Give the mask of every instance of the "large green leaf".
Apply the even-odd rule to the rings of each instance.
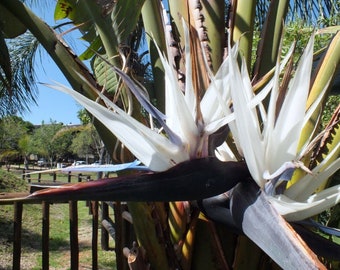
[[[115,93],[117,89],[118,85],[118,80],[117,75],[113,71],[111,66],[100,57],[107,59],[107,55],[102,55],[101,57],[97,56],[94,57],[91,62],[92,67],[93,71],[98,83],[105,88],[108,93]]]
[[[138,22],[141,11],[143,5],[145,0],[119,0],[121,1],[116,1],[111,16],[113,24],[113,28],[117,38],[119,44],[126,41],[126,40],[136,27],[137,22]]]
[[[58,0],[55,7],[54,18],[55,21],[61,20],[67,18],[73,22],[83,34],[82,39],[89,42],[91,44],[93,43],[97,44],[96,39],[98,36],[96,32],[91,14],[86,7],[82,1],[70,0]]]
[[[94,38],[90,45],[79,57],[80,60],[87,60],[91,58],[95,55],[95,53],[99,51],[99,50],[102,46],[102,43],[99,36],[98,36]]]

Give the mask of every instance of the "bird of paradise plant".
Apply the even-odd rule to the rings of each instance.
[[[308,160],[311,149],[319,139],[310,123],[317,120],[336,67],[339,63],[339,34],[335,35],[313,81],[309,81],[311,77],[314,36],[309,42],[297,68],[293,68],[290,52],[280,64],[278,54],[280,43],[274,42],[268,50],[265,43],[261,44],[254,72],[255,81],[249,76],[253,23],[247,23],[254,18],[255,2],[240,1],[231,8],[235,16],[230,19],[229,41],[223,61],[225,38],[215,33],[224,32],[224,1],[170,1],[171,28],[158,1],[118,1],[116,5],[99,6],[93,2],[64,1],[69,8],[64,10],[57,6],[57,10],[84,28],[88,19],[96,29],[95,33],[87,27],[86,32],[96,36],[87,53],[92,55],[108,70],[112,80],[116,82],[116,90],[121,89],[122,104],[128,107],[127,112],[110,99],[110,93],[103,93],[86,69],[55,34],[48,32],[42,35],[42,29],[49,30],[21,4],[1,0],[1,4],[17,16],[24,12],[23,22],[41,41],[45,48],[53,44],[55,49],[50,52],[67,76],[76,91],[61,85],[52,86],[71,95],[98,120],[96,124],[109,149],[113,149],[113,138],[106,132],[111,131],[151,172],[62,187],[33,194],[24,200],[54,200],[77,199],[130,201],[129,206],[139,244],[145,248],[148,261],[154,269],[228,269],[232,264],[235,269],[242,269],[241,255],[247,239],[240,237],[228,246],[217,231],[218,225],[246,236],[252,240],[280,266],[285,269],[324,269],[323,265],[287,222],[304,220],[339,202],[339,185],[314,193],[340,167],[337,122],[326,131],[334,132],[333,143],[329,145],[327,156],[317,165],[309,168]],[[145,28],[152,38],[149,47],[155,75],[155,84],[158,88],[155,96],[160,106],[159,111],[151,103],[146,90],[135,79],[119,46],[127,37],[128,29],[135,27],[118,18],[130,12],[136,18],[141,13],[145,23]],[[267,24],[261,40],[281,36],[281,19],[285,17],[288,1],[271,4],[268,20],[275,15],[276,25]],[[153,119],[148,125],[131,107],[133,101],[130,91]],[[328,241],[317,238],[319,243],[327,244],[336,255],[340,247]],[[155,201],[170,202],[169,211],[164,203],[147,204],[139,201]],[[270,50],[272,55],[267,67],[261,64]],[[257,262],[246,260],[256,269],[261,267],[257,255]],[[207,236],[207,232],[212,233],[207,245],[199,239]],[[105,57],[96,52],[100,47],[106,50]],[[294,228],[302,230],[301,235],[307,231],[294,223]],[[68,66],[62,59],[66,59],[73,67]],[[148,11],[158,16],[148,16]],[[133,3],[136,9],[128,9]],[[230,233],[227,239],[235,239]],[[320,249],[313,247],[321,256]],[[117,76],[124,80],[122,85]],[[280,74],[285,70],[282,80]]]

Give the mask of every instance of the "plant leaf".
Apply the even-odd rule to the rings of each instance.
[[[24,24],[20,23],[22,22],[16,18],[7,8],[0,4],[0,30],[3,34],[5,38],[14,38],[26,32],[27,28]]]
[[[104,59],[107,57],[106,55],[100,56],[97,54],[91,61],[91,65],[96,78],[99,84],[104,87],[107,92],[111,94],[116,93],[118,85],[117,75],[113,72],[111,68],[108,64]]]
[[[284,269],[303,269],[307,270],[314,269],[326,269],[317,258],[316,256],[308,247],[268,201],[268,197],[258,188],[253,181],[248,183],[240,183],[233,189],[231,200],[231,207],[232,215],[236,224],[241,227],[244,233],[275,261],[278,265]]]

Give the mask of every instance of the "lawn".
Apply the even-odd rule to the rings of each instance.
[[[42,213],[42,208],[40,204],[25,204],[23,208],[21,269],[41,269],[42,265],[41,249]],[[70,269],[69,232],[69,204],[52,204],[50,208],[50,269]],[[13,205],[0,205],[0,269],[12,269],[13,231]],[[91,263],[92,257],[91,253],[92,217],[89,213],[89,210],[85,202],[78,202],[78,214],[79,222],[78,226],[79,230],[78,234],[79,242],[79,261],[80,269],[92,269]],[[4,170],[0,170],[0,192],[17,192],[29,190],[26,181],[22,180],[20,175],[5,172]],[[98,243],[98,255],[99,269],[115,269],[115,255],[113,251],[102,251],[100,247],[100,243]],[[111,239],[110,247],[115,246]]]

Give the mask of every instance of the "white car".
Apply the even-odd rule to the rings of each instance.
[[[41,167],[47,164],[46,160],[42,158],[38,160],[37,163],[38,166]]]
[[[73,166],[84,165],[87,163],[84,161],[75,161],[72,165]]]

